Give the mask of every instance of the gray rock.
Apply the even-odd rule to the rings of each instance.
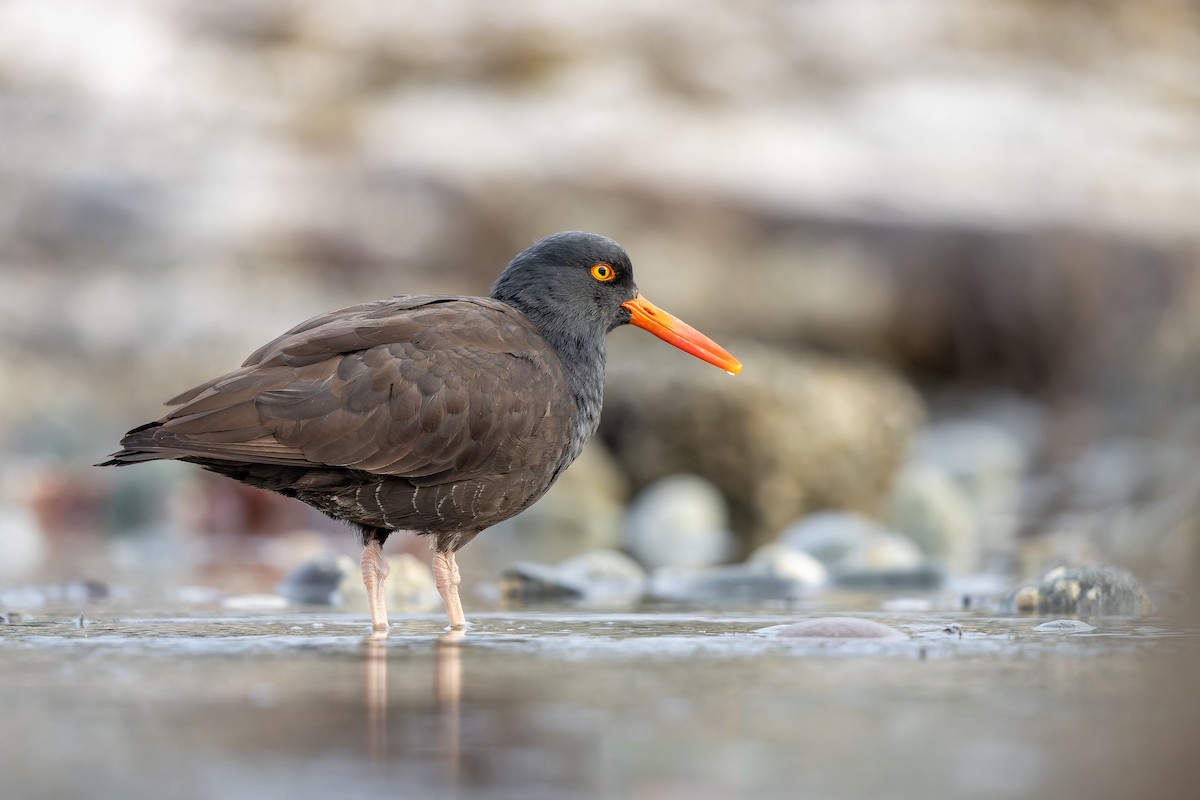
[[[903,535],[888,530],[880,530],[860,542],[848,551],[834,566],[836,572],[841,573],[903,572],[917,569],[923,565],[926,560],[913,542]]]
[[[443,604],[431,568],[424,562],[412,554],[403,553],[396,557],[389,559],[390,569],[387,581],[387,592],[389,608],[399,612],[419,612],[440,609]],[[359,592],[363,594],[361,586],[361,573],[359,573]]]
[[[1035,626],[1033,630],[1039,632],[1075,633],[1095,631],[1096,627],[1080,620],[1068,619],[1060,619],[1051,621]]]
[[[222,599],[221,604],[222,609],[236,611],[267,611],[282,610],[288,607],[288,600],[282,596],[277,594],[256,593],[250,594],[228,596]]]
[[[625,546],[638,561],[650,568],[669,566],[704,567],[720,563],[729,557],[735,545],[729,531],[728,509],[720,492],[711,482],[693,475],[677,474],[658,480],[639,493],[630,506],[625,521]]]
[[[1021,612],[1032,611],[1042,614],[1073,614],[1081,616],[1139,616],[1148,610],[1149,602],[1137,581],[1128,571],[1109,565],[1090,565],[1072,568],[1059,567],[1047,573],[1039,584],[1021,586],[1012,593],[1008,600],[1009,607]]]
[[[732,525],[746,552],[773,540],[787,523],[821,507],[839,507],[873,513],[882,506],[892,474],[901,461],[910,436],[923,416],[921,403],[912,388],[885,369],[853,361],[814,356],[802,357],[757,345],[729,343],[730,349],[748,366],[734,379],[652,342],[639,343],[614,337],[601,433],[636,486],[645,486],[660,478],[680,472],[697,474],[713,482],[730,502]]]
[[[771,575],[792,580],[806,587],[813,589],[820,588],[828,582],[829,576],[825,565],[809,554],[778,543],[773,543],[761,547],[754,551],[747,560],[747,565],[765,571]]]
[[[647,574],[640,564],[624,554],[614,550],[596,550],[570,558],[559,565],[559,570],[566,575],[585,584],[585,596],[589,601],[630,600],[640,599],[646,586]]]
[[[866,619],[850,617],[825,617],[811,619],[771,629],[774,634],[781,638],[827,639],[858,639],[899,640],[908,638],[904,633],[881,623]]]
[[[523,561],[513,564],[507,568],[501,578],[500,583],[501,594],[507,599],[522,602],[534,602],[548,600],[580,600],[586,595],[586,584],[580,577],[566,574],[556,566],[532,562]]]
[[[640,565],[620,552],[609,550],[599,550],[579,555],[554,566],[531,562],[520,562],[511,566],[502,577],[501,586],[502,594],[510,599],[525,601],[564,599],[585,601],[589,603],[621,603],[637,601],[642,597],[646,583],[646,574]]]
[[[13,507],[0,509],[0,585],[11,583],[28,577],[36,572],[41,566],[46,556],[47,546],[35,517],[24,509]]]
[[[841,586],[862,590],[925,589],[939,587],[944,579],[944,570],[936,563],[926,558],[912,541],[902,535],[884,528],[880,523],[853,512],[827,511],[808,516],[789,527],[781,535],[779,544],[809,554],[826,565],[834,582]]]
[[[890,569],[867,569],[863,570],[841,569],[833,571],[832,576],[836,585],[843,588],[864,591],[921,590],[935,590],[941,588],[945,581],[945,572],[939,565],[926,561],[910,567]]]
[[[935,466],[910,462],[903,467],[895,478],[885,520],[892,529],[907,536],[924,554],[953,571],[968,572],[978,568],[979,557],[978,521],[969,500],[944,471]]]
[[[299,605],[337,605],[340,601],[340,588],[353,564],[349,558],[334,554],[325,554],[302,564],[290,573],[277,587],[277,592],[291,603]]]
[[[822,511],[807,516],[791,524],[779,536],[778,543],[785,546],[808,554],[827,566],[838,564],[849,553],[871,538],[885,532],[879,523],[854,512],[842,511]]]
[[[915,440],[910,460],[937,467],[957,485],[973,509],[987,543],[999,548],[1006,545],[1014,529],[1022,482],[1030,457],[1023,444],[1015,435],[998,425],[979,420],[957,420],[937,424],[921,432]]]
[[[734,564],[700,569],[677,567],[664,567],[651,572],[648,593],[651,599],[669,602],[712,605],[753,604],[768,602],[791,602],[812,591],[812,587],[790,577],[775,574],[759,565]]]

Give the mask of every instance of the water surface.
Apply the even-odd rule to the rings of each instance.
[[[1034,631],[1048,619],[998,617],[974,613],[860,613],[908,634],[900,641],[779,639],[771,628],[817,614],[711,613],[499,613],[475,615],[468,635],[450,640],[440,615],[400,618],[385,644],[367,638],[363,616],[324,612],[164,615],[93,609],[86,614],[44,612],[0,626],[0,768],[12,797],[328,798],[337,796],[570,798],[887,797],[1032,797],[1113,787],[1101,777],[1139,752],[1139,732],[1149,723],[1166,730],[1188,707],[1170,703],[1158,666],[1191,651],[1195,638],[1161,620],[1093,620],[1090,633]]]

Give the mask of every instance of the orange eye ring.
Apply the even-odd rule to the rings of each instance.
[[[591,276],[597,281],[606,282],[613,281],[616,277],[616,271],[612,266],[606,263],[599,263],[591,267],[590,272]]]

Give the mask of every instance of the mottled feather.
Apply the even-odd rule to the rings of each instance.
[[[254,485],[296,496],[323,510],[367,528],[410,529],[453,539],[443,543],[453,550],[482,529],[516,513],[537,499],[566,465],[565,443],[578,413],[561,364],[529,319],[504,303],[484,298],[403,296],[338,310],[306,321],[255,351],[241,368],[187,391],[170,401],[177,406],[159,421],[129,432],[111,463],[167,458],[190,461]]]

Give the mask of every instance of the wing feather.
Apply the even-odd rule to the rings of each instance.
[[[484,298],[399,297],[340,310],[307,321],[256,350],[241,368],[185,392],[171,402],[178,406],[157,423],[132,432],[122,442],[126,454],[157,453],[137,457],[196,458],[283,465],[326,465],[429,482],[444,479],[464,480],[522,462],[548,432],[544,430],[550,407],[573,403],[560,365],[527,319],[506,305]],[[574,405],[558,417],[551,438],[565,434]]]

